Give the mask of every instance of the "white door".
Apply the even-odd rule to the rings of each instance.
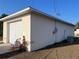
[[[9,39],[11,44],[15,44],[16,39],[23,37],[22,36],[23,30],[22,25],[22,21],[16,21],[18,22],[13,22],[9,23]]]

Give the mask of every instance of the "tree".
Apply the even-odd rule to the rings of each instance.
[[[0,19],[5,17],[8,16],[7,14],[3,13],[0,17]]]
[[[4,35],[3,34],[3,21],[0,21],[0,36]],[[5,17],[9,15],[6,14],[4,12],[1,16],[0,14],[0,19]]]
[[[78,21],[75,25],[75,29],[79,29],[79,23]]]

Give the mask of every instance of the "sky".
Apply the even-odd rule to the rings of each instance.
[[[52,16],[54,16],[58,18],[71,23],[74,24],[78,22],[79,22],[79,0],[0,0],[0,14],[1,14],[5,13],[9,15],[19,11],[28,7],[29,6],[30,6],[41,11],[46,13]]]

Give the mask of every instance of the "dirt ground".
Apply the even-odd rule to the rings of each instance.
[[[54,46],[52,45],[49,48],[41,49],[42,50],[34,51],[34,52],[22,52],[22,53],[14,53],[12,55],[11,54],[7,54],[7,56],[3,56],[3,58],[1,56],[0,59],[79,59],[79,44],[58,44],[58,46],[56,45]],[[16,54],[16,55],[15,55]],[[11,56],[10,55],[11,55]]]
[[[73,45],[69,46],[61,47],[56,48],[52,48],[47,50],[43,50],[35,52],[29,53],[25,52],[21,54],[19,54],[13,57],[7,58],[10,59],[79,59],[79,45]]]

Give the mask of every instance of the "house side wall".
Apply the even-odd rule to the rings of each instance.
[[[32,51],[35,50],[42,48],[48,45],[53,44],[57,42],[59,42],[65,39],[66,38],[68,37],[66,36],[73,36],[74,35],[73,31],[73,27],[60,22],[56,22],[52,19],[48,18],[44,16],[32,13],[31,27],[31,38],[32,42],[31,43]],[[55,33],[54,34],[55,26],[57,28],[57,32]]]
[[[7,19],[9,20],[4,21],[3,26],[3,42],[5,43],[9,43],[9,27],[8,22],[16,21],[20,19],[22,20],[23,30],[23,34],[22,35],[26,37],[26,40],[28,44],[28,51],[32,51],[31,50],[30,40],[31,42],[30,38],[31,40],[30,35],[31,28],[30,25],[31,27],[30,22],[31,18],[30,20],[31,16],[30,14],[24,14],[26,15],[22,15],[18,17],[11,19]],[[22,37],[21,36],[21,38],[22,38]]]

